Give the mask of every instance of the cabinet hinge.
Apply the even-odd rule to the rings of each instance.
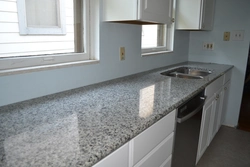
[[[174,23],[175,21],[174,17],[173,19],[172,17],[171,22]]]

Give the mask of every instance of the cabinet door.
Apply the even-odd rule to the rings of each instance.
[[[224,85],[224,91],[223,89],[224,93],[223,102],[222,111],[220,123],[221,126],[224,122],[226,113],[228,104],[229,91],[230,85],[230,81],[228,82]]]
[[[102,0],[103,2],[103,11],[102,15],[103,17],[103,21],[128,21],[135,20],[137,19],[138,7],[137,0]]]
[[[211,30],[213,29],[214,15],[215,0],[203,0],[202,16],[201,27],[202,30]]]
[[[122,167],[129,167],[129,145],[128,143],[126,144],[102,160],[92,167],[119,167],[117,166]]]
[[[167,24],[171,22],[172,15],[173,1],[174,0],[138,0],[139,2],[138,8],[139,6],[138,13],[138,19],[143,21],[147,21],[160,23]]]
[[[176,29],[180,29],[184,30],[186,29],[195,30],[200,29],[201,5],[201,0],[177,0],[176,3]]]
[[[214,108],[211,121],[211,125],[212,133],[210,141],[210,143],[218,131],[220,125],[219,124],[220,121],[219,121],[221,117],[222,108],[223,98],[223,89],[222,89],[217,93],[216,94],[214,105]]]
[[[210,134],[210,123],[211,115],[214,109],[214,101],[211,97],[212,100],[209,101],[204,105],[203,110],[202,120],[200,134],[198,150],[197,157],[197,162],[198,162],[201,156],[202,156],[206,149],[209,144]]]
[[[220,129],[221,125],[221,119],[223,110],[224,96],[224,86],[220,92],[219,97],[219,104],[220,102],[218,111],[217,126],[217,133],[219,129]]]
[[[133,153],[133,157],[132,164],[135,165],[152,150],[158,145],[174,131],[175,125],[176,110],[174,110],[163,118],[147,129],[130,141],[131,146],[131,150]],[[172,154],[172,149],[171,152]]]
[[[171,164],[172,160],[172,156],[171,154],[168,158],[160,167],[171,167],[171,166],[172,162]]]
[[[133,167],[159,167],[164,165],[167,166],[167,164],[171,163],[171,159],[168,158],[171,156],[173,144],[173,138],[174,134],[173,132],[165,139],[156,147],[150,152],[138,163]],[[166,160],[168,161],[165,165]]]

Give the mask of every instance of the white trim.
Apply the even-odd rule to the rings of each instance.
[[[84,53],[70,53],[66,54],[56,54],[46,55],[30,56],[7,58],[0,59],[0,70],[12,69],[19,68],[29,67],[45,65],[50,65],[64,63],[70,62],[79,61],[89,60],[88,54]]]
[[[99,63],[99,60],[86,60],[84,61],[80,61],[72,62],[57,64],[48,65],[40,66],[36,66],[25,68],[26,67],[22,68],[14,69],[0,70],[0,76],[5,76],[9,75],[20,74],[29,72],[33,72],[55,69],[63,68],[68,67],[83,65],[95,64]]]
[[[20,35],[42,35],[46,34],[46,35],[50,34],[55,35],[65,35],[66,33],[66,24],[65,11],[65,7],[64,0],[57,0],[59,4],[57,7],[59,10],[58,14],[59,16],[58,20],[59,24],[59,26],[57,27],[29,27],[27,26],[26,13],[26,4],[25,6],[26,1],[24,0],[17,0],[18,19],[19,21],[19,31]]]
[[[142,54],[147,53],[154,52],[167,51],[167,47],[165,46],[161,46],[159,47],[146,48],[142,48]]]
[[[90,5],[90,19],[89,24],[91,28],[89,29],[90,39],[90,52],[89,59],[94,60],[100,60],[100,23],[102,19],[100,14],[100,12],[101,14],[103,9],[101,7],[103,2],[99,0],[91,0]]]
[[[153,52],[143,53],[142,52],[141,57],[150,56],[154,56],[155,55],[169,53],[173,53],[173,51],[169,51],[165,50],[166,51],[157,51]]]
[[[129,141],[129,167],[133,167],[134,161],[134,139],[133,139]]]
[[[83,3],[83,10],[84,16],[82,21],[83,23],[84,35],[83,33],[84,38],[83,36],[84,46],[84,53],[89,53],[90,49],[90,33],[89,35],[90,31],[90,3],[89,1],[91,0],[84,0]]]

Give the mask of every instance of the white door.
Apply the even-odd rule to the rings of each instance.
[[[211,142],[218,130],[219,124],[218,126],[218,121],[220,114],[221,116],[222,106],[222,99],[221,97],[223,92],[222,91],[221,89],[217,94],[216,92],[215,102],[214,104],[215,108],[214,106],[214,111],[212,112],[214,112],[212,120],[212,133],[210,142]]]
[[[172,14],[173,0],[138,0],[139,3],[138,8],[139,6],[138,13],[138,19],[143,21],[147,21],[161,23],[166,24],[171,22]]]
[[[199,142],[198,150],[197,161],[198,163],[198,161],[205,151],[208,145],[209,145],[210,133],[210,122],[211,116],[213,109],[214,100],[211,100],[205,104],[203,108],[203,113],[201,126]]]
[[[225,87],[223,87],[220,92],[219,97],[219,102],[220,100],[219,104],[220,102],[218,111],[217,126],[217,133],[219,129],[220,129],[221,125],[221,120],[223,107],[224,97],[224,89],[223,88]]]
[[[224,89],[223,92],[224,90],[223,104],[221,118],[220,125],[224,123],[226,113],[228,104],[229,91],[230,85],[230,81],[228,82],[224,85]]]
[[[214,15],[215,0],[203,0],[202,16],[201,27],[202,30],[211,30],[213,29]]]

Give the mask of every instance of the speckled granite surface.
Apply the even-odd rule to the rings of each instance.
[[[198,80],[171,78],[159,74],[169,68],[167,67],[110,81],[80,88],[23,102],[18,103],[6,106],[0,107],[0,166],[13,167],[44,166],[77,166],[90,167],[137,135],[173,110],[184,101],[191,97],[232,67],[227,65],[192,63],[185,63],[183,65],[212,70],[214,72],[204,79]]]

